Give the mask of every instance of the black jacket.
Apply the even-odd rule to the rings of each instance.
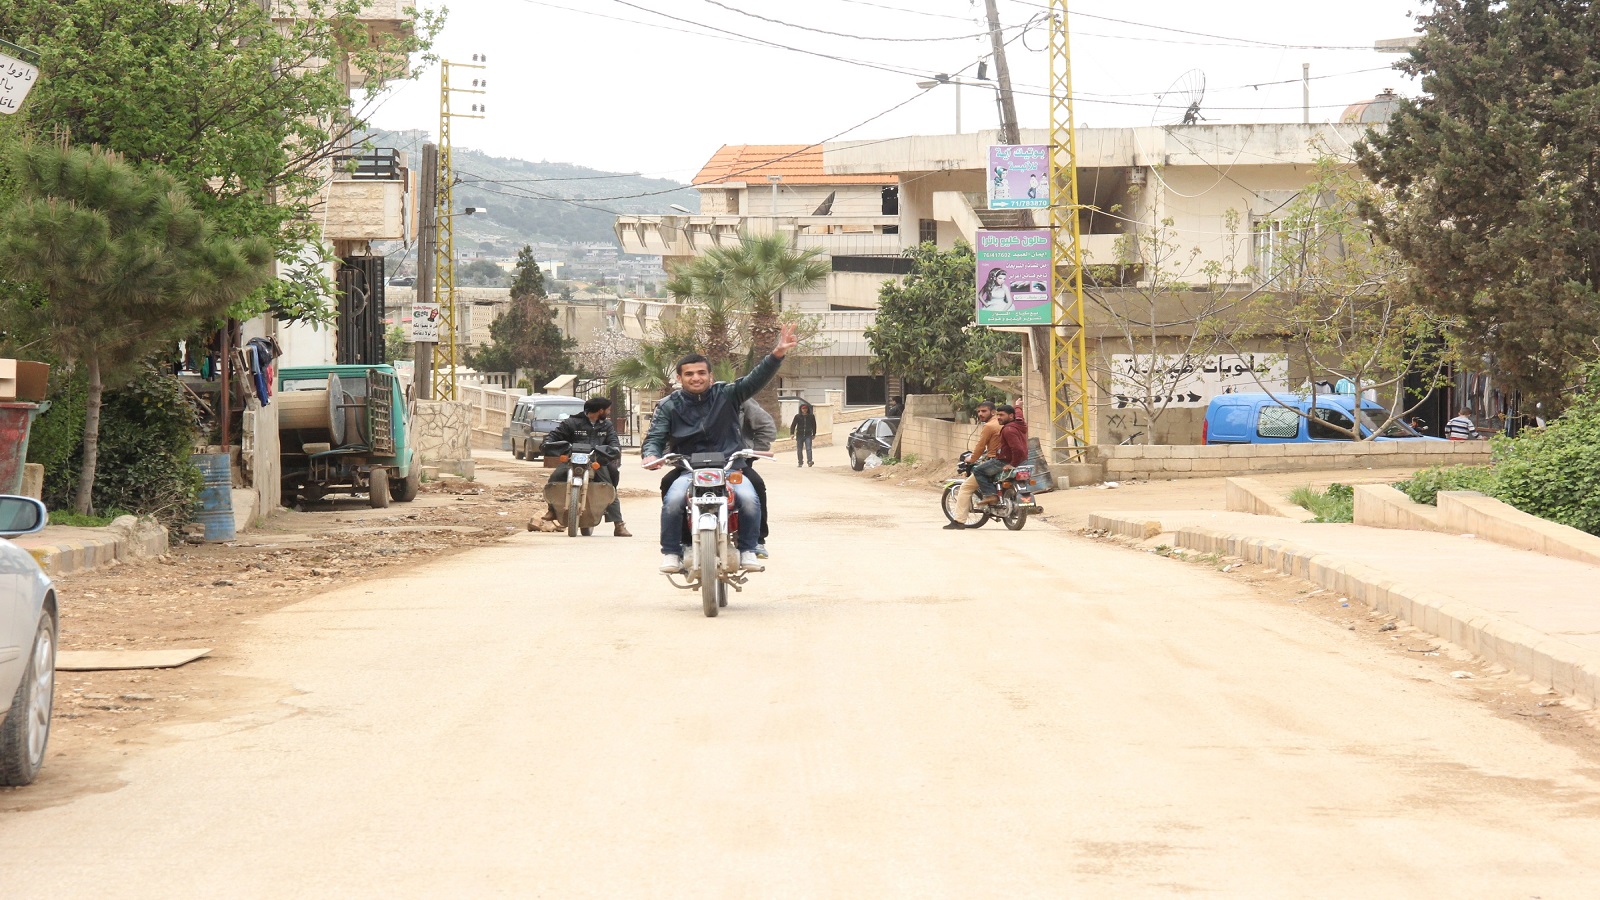
[[[817,422],[814,413],[804,408],[793,418],[790,427],[791,437],[800,438],[814,437],[817,429]]]
[[[643,457],[660,457],[668,450],[679,453],[716,452],[728,455],[745,448],[739,425],[740,406],[756,394],[776,375],[782,360],[769,354],[745,376],[731,383],[716,382],[704,394],[694,395],[682,390],[677,390],[659,403],[641,449]]]
[[[583,443],[592,445],[597,449],[604,448],[609,455],[607,461],[614,464],[620,455],[620,441],[614,426],[608,417],[597,423],[591,422],[586,414],[580,412],[567,417],[546,435],[541,444],[541,454],[553,442]]]

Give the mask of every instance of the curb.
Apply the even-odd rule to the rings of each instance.
[[[1174,543],[1187,549],[1241,558],[1311,581],[1460,646],[1484,660],[1531,679],[1536,685],[1573,697],[1592,706],[1600,706],[1600,653],[1585,649],[1430,590],[1398,582],[1370,568],[1282,540],[1248,537],[1191,525],[1176,531]],[[1089,527],[1113,533],[1142,538],[1154,523],[1097,514],[1089,517]]]
[[[119,562],[164,556],[168,548],[168,533],[166,528],[151,522],[141,522],[129,515],[114,520],[112,525],[100,530],[106,533],[105,537],[34,545],[19,541],[19,545],[31,555],[48,576],[57,577],[89,571]]]

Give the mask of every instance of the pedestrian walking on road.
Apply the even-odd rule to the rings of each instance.
[[[814,465],[813,448],[817,427],[817,423],[813,407],[807,402],[802,401],[797,414],[791,422],[790,431],[796,443],[797,467]]]
[[[1447,421],[1444,430],[1444,437],[1450,440],[1460,441],[1477,439],[1477,429],[1468,409],[1461,409],[1459,415]]]

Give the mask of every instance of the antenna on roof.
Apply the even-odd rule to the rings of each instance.
[[[1157,105],[1152,117],[1151,125],[1192,125],[1204,121],[1201,111],[1206,85],[1206,75],[1201,69],[1192,69],[1177,78],[1167,90],[1157,95]]]

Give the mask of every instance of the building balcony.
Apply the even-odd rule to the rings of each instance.
[[[390,148],[336,155],[325,211],[324,237],[331,241],[405,240],[414,236],[415,218],[412,209],[411,172],[404,164],[404,156]]]
[[[818,314],[820,329],[816,340],[823,346],[815,355],[826,357],[869,357],[873,355],[863,333],[865,329],[875,324],[877,316],[876,311],[849,312],[831,311]]]
[[[827,255],[855,255],[898,254],[903,248],[898,230],[899,218],[894,216],[823,216],[646,215],[642,216],[618,216],[613,228],[624,252],[675,257],[697,256],[715,247],[736,245],[741,233],[764,234],[775,232],[791,234],[796,247],[803,250],[815,249]]]
[[[414,16],[407,11],[408,0],[366,0],[354,19],[365,31],[366,47],[344,46],[346,53],[377,46],[393,41],[411,38],[414,33]],[[307,8],[307,0],[274,0],[271,13],[273,20],[281,25],[312,18],[312,11]],[[346,59],[333,61],[340,67],[341,78],[349,89],[365,87],[366,75],[350,67]],[[390,74],[403,78],[410,74],[410,61],[408,56],[395,54],[390,61],[397,68]]]

